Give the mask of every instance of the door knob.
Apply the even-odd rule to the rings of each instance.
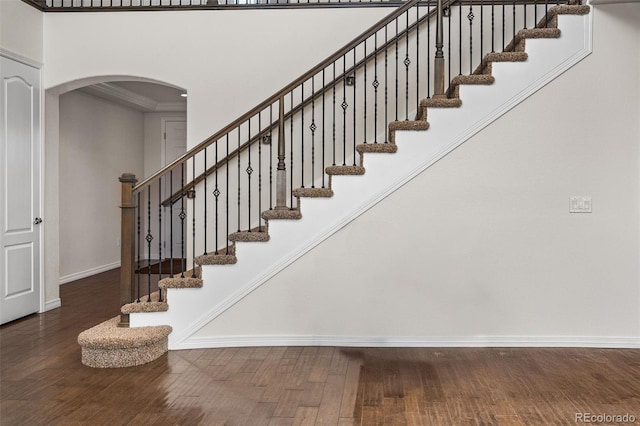
[[[43,220],[39,217],[36,217],[34,220],[34,225],[38,225],[38,224],[42,223]]]

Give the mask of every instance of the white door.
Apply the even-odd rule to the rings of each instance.
[[[182,257],[181,221],[180,216],[182,206],[181,201],[179,201],[170,208],[165,209],[165,216],[164,244],[163,257],[168,258],[177,258],[186,257],[186,246]],[[165,165],[169,164],[186,152],[186,122],[183,120],[168,120],[163,120],[164,150]],[[179,167],[173,170],[172,179],[172,183],[167,179],[164,184],[165,188],[165,199],[180,189],[183,179],[181,175],[181,168]],[[173,232],[173,252],[171,252],[171,229]],[[187,201],[185,198],[184,203],[185,213],[187,206]],[[186,183],[186,170],[184,170],[184,183]],[[182,231],[186,233],[186,220]]]
[[[0,71],[1,77],[0,100],[0,139],[1,143],[0,156],[0,172],[2,177],[0,187],[0,197],[2,204],[0,211],[0,221],[2,228],[0,244],[2,251],[0,258],[0,274],[2,281],[0,300],[0,322],[5,323],[40,310],[40,172],[40,70],[5,57],[0,57],[1,62]]]

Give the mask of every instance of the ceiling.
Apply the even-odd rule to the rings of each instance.
[[[79,90],[84,92],[113,102],[128,107],[144,112],[163,112],[186,111],[187,102],[185,97],[181,96],[185,91],[174,87],[153,83],[133,81],[116,81],[118,82],[101,83],[85,87]]]

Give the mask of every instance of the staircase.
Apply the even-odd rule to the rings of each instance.
[[[123,303],[121,319],[113,319],[80,334],[84,364],[94,367],[124,367],[152,361],[169,349],[253,344],[198,336],[197,332],[291,263],[431,165],[589,53],[589,6],[576,5],[537,5],[523,21],[535,19],[534,27],[517,30],[515,5],[512,25],[502,19],[507,31],[494,25],[495,4],[462,6],[453,1],[432,9],[411,0],[305,75],[144,182],[136,185],[134,176],[123,175],[123,236]],[[188,269],[161,279],[155,292],[134,269],[146,247],[150,253],[154,238],[152,213],[168,203],[182,205],[177,228],[183,252],[190,260]],[[475,15],[492,13],[490,44],[511,32],[513,37],[507,45],[485,53],[488,42],[482,28],[475,40],[477,61],[474,65],[472,28],[468,50],[462,50],[463,28],[460,23],[459,58],[448,58],[448,68],[444,69],[445,21],[439,12],[445,8],[462,23],[463,9],[471,26]],[[433,42],[434,58],[416,70],[416,88],[411,87],[409,50],[420,51],[420,32]],[[162,233],[162,220],[176,220],[159,212],[157,232]],[[331,340],[311,339],[300,344],[332,344]],[[388,84],[390,62],[396,71]],[[257,186],[252,176],[257,171],[261,174]],[[395,27],[395,33],[390,41],[388,29]],[[377,102],[382,96],[384,86],[384,107]],[[448,32],[454,27],[449,16]],[[325,147],[325,135],[332,143]],[[444,81],[450,81],[445,93]],[[362,94],[355,90],[366,86]]]

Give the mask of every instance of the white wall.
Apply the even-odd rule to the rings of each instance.
[[[120,247],[116,244],[120,234],[120,187],[117,178],[126,171],[142,177],[144,165],[144,118],[142,113],[84,93],[74,91],[60,96],[59,119],[59,195],[60,245],[59,261],[61,281],[65,282],[98,272],[102,269],[117,266],[120,260]]]
[[[420,341],[460,343],[481,341],[564,342],[578,341],[605,344],[637,344],[640,336],[640,119],[640,56],[636,54],[640,41],[640,3],[595,7],[593,54],[303,257],[199,331],[196,337],[209,338],[232,336],[414,336]],[[569,214],[570,195],[592,195],[593,214]]]
[[[43,13],[19,0],[0,0],[0,46],[5,49],[34,61],[41,63],[43,62]]]
[[[50,13],[46,15],[45,60],[47,67],[44,84],[47,89],[75,80],[101,75],[123,75],[149,78],[179,86],[188,91],[188,147],[197,144],[318,63],[390,11],[389,7],[365,9],[349,9],[206,11],[170,11],[150,13],[131,12],[73,13]],[[139,34],[153,34],[152,38],[141,38]]]

